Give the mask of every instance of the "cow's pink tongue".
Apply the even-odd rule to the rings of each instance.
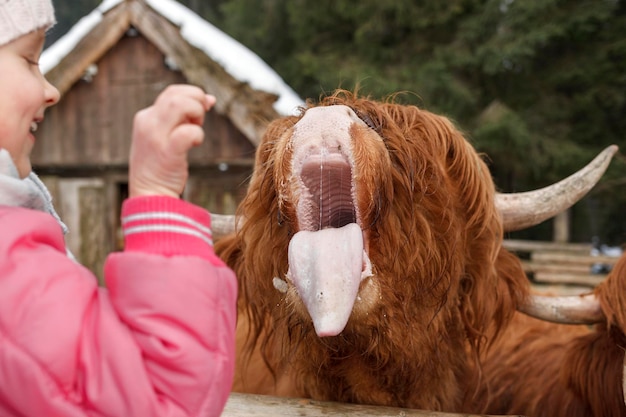
[[[338,335],[343,330],[349,318],[357,295],[363,268],[363,238],[361,228],[353,222],[341,228],[330,228],[314,232],[302,231],[295,234],[290,241],[288,254],[289,266],[287,277],[293,282],[311,317],[317,334],[321,337]]]

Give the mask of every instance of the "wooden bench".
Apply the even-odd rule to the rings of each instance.
[[[547,242],[520,240],[505,240],[503,246],[515,254],[521,259],[525,271],[532,283],[539,289],[556,289],[560,292],[573,292],[578,293],[588,291],[596,286],[606,278],[608,269],[612,268],[619,258],[601,255],[595,256],[591,255],[592,244]],[[594,272],[594,265],[603,267],[603,271]]]
[[[489,417],[484,415],[463,414],[428,411],[398,408],[317,401],[307,399],[275,397],[271,396],[231,393],[221,417],[272,417],[291,416],[314,417],[335,417],[351,415],[365,417],[401,417]]]

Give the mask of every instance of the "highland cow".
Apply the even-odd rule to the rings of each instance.
[[[519,310],[552,320],[569,320],[553,315],[554,307],[542,308],[547,299],[533,297],[519,259],[502,248],[503,231],[527,227],[557,214],[585,194],[602,175],[617,147],[608,148],[580,173],[544,190],[516,195],[497,193],[488,168],[477,152],[449,120],[416,107],[366,99],[341,90],[315,104],[310,103],[300,114],[271,122],[259,146],[249,189],[237,212],[237,231],[218,240],[216,250],[239,276],[238,363],[234,391],[444,411],[504,413],[523,413],[531,416],[626,415],[621,389],[626,304],[611,291],[598,290],[598,296],[579,297],[581,307],[589,306],[580,322],[599,320],[600,302],[608,320],[596,329],[549,323],[523,315]],[[607,282],[607,286],[623,286],[617,271]]]

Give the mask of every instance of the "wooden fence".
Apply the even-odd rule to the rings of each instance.
[[[471,414],[436,412],[389,407],[373,406],[341,403],[317,401],[306,399],[274,397],[270,396],[232,393],[221,417],[275,417],[290,416],[313,417],[335,417],[352,415],[363,417],[482,417],[488,416]]]
[[[593,288],[605,279],[609,271],[619,258],[600,255],[596,256],[591,255],[592,244],[546,242],[519,240],[504,240],[504,247],[515,253],[522,261],[524,269],[532,283],[537,289],[564,292],[585,292]]]

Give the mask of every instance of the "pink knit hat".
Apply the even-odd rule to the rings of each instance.
[[[0,46],[8,43],[21,36],[41,28],[47,29],[56,23],[53,6],[51,0],[0,0]]]

